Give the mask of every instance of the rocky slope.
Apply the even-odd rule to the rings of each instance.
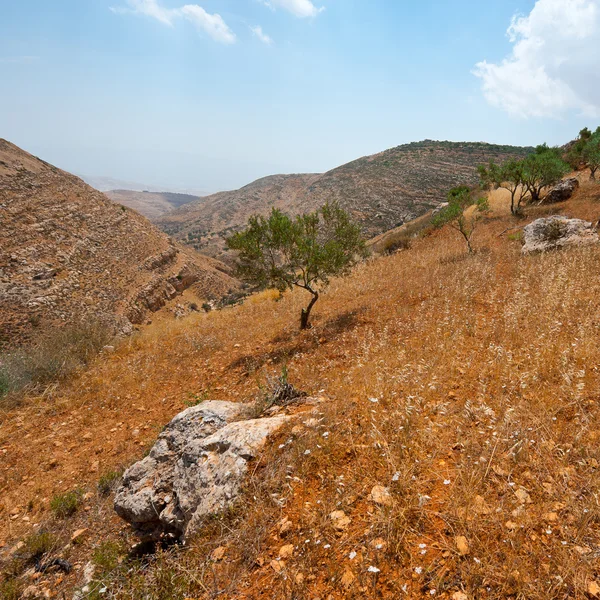
[[[163,192],[137,191],[118,189],[104,192],[114,202],[135,210],[149,219],[155,219],[180,207],[189,203],[201,200],[200,197],[188,194]]]
[[[471,184],[477,181],[476,167],[491,160],[501,162],[512,156],[522,157],[532,149],[479,143],[460,143],[426,141],[396,147],[375,155],[364,157],[323,174],[281,175],[261,179],[239,190],[212,195],[191,203],[155,221],[163,230],[200,251],[213,256],[222,256],[224,245],[223,240],[231,231],[244,225],[251,214],[267,214],[273,206],[295,213],[313,210],[327,201],[336,200],[362,223],[366,235],[372,237],[422,215],[442,202],[448,189],[463,183]]]
[[[39,331],[89,315],[112,322],[126,329],[133,323],[141,323],[148,312],[157,309],[184,288],[194,285],[201,297],[224,294],[236,284],[223,265],[178,246],[139,214],[114,203],[79,179],[29,154],[4,140],[0,140],[0,345],[17,345]]]

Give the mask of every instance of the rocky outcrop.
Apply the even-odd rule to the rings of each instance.
[[[552,217],[538,219],[524,228],[524,245],[521,251],[525,254],[539,252],[572,246],[578,246],[598,243],[600,240],[597,232],[592,223],[578,219],[572,219],[562,216],[550,216]]]
[[[290,417],[282,416],[254,419],[243,419],[249,412],[248,405],[217,401],[209,401],[180,413],[167,425],[147,457],[130,467],[124,474],[122,483],[116,494],[114,504],[116,512],[133,526],[143,539],[156,540],[167,533],[181,540],[197,531],[203,519],[228,507],[236,498],[244,481],[249,461],[255,457],[270,435],[282,427]]]
[[[551,204],[565,201],[571,198],[580,185],[578,178],[568,178],[559,183],[548,192],[540,202],[542,204]]]
[[[88,321],[92,319],[124,331],[133,323],[142,323],[149,312],[160,308],[178,293],[193,285],[202,290],[200,301],[224,296],[239,283],[227,273],[227,267],[212,259],[198,255],[174,243],[140,214],[113,203],[101,193],[87,186],[82,180],[46,163],[0,138],[0,347],[22,345],[68,323]]]

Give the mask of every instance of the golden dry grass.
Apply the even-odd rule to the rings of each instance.
[[[188,548],[161,553],[145,566],[129,563],[101,576],[107,598],[448,598],[461,591],[469,598],[513,599],[588,598],[589,586],[600,578],[599,411],[600,248],[591,247],[522,258],[519,242],[499,233],[528,222],[512,220],[501,200],[494,198],[492,214],[479,227],[472,240],[479,253],[468,257],[458,235],[446,228],[414,243],[412,250],[363,263],[350,278],[334,281],[315,309],[314,329],[298,334],[297,318],[305,297],[293,293],[274,303],[268,295],[232,309],[156,323],[106,357],[70,385],[29,401],[28,407],[5,416],[0,433],[0,451],[11,468],[2,481],[4,537],[10,541],[28,532],[32,522],[48,518],[43,498],[79,485],[93,486],[102,472],[133,461],[191,395],[205,390],[214,398],[242,401],[257,397],[259,383],[286,364],[295,387],[326,398],[319,424],[294,435],[286,431],[259,460],[242,501],[229,513],[214,519]],[[73,518],[73,528],[87,522],[100,529],[77,554],[82,565],[104,539],[131,539],[111,516],[108,502],[90,499],[92,513]],[[585,185],[575,200],[558,207],[536,209],[528,218],[550,211],[596,220],[600,212],[598,187]],[[375,504],[369,497],[374,485],[389,487],[393,501],[388,507]],[[14,506],[23,507],[30,498],[35,502],[28,523],[9,515]],[[334,530],[329,514],[342,510],[351,520],[344,532]],[[223,560],[212,561],[209,553],[219,545],[227,548]],[[293,556],[277,561],[280,547],[293,544]],[[77,572],[56,586],[63,590],[77,582]],[[280,535],[281,520],[291,520],[292,530]],[[56,457],[59,463],[47,471],[38,471]]]

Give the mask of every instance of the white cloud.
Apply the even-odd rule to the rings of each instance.
[[[233,44],[236,40],[236,36],[219,14],[209,14],[201,7],[197,5],[185,5],[180,9],[180,13],[197,27],[207,33],[210,37],[216,41],[227,44]]]
[[[264,4],[272,8],[279,7],[284,8],[296,16],[301,18],[314,17],[324,10],[324,7],[318,8],[315,5],[311,0],[263,0]]]
[[[110,7],[113,12],[122,14],[128,13],[145,15],[156,19],[164,24],[172,26],[176,18],[182,17],[189,21],[216,41],[227,44],[233,44],[236,40],[236,36],[219,14],[210,14],[197,4],[187,5],[180,8],[170,9],[162,7],[157,0],[127,0],[128,7]]]
[[[177,11],[164,8],[159,5],[157,0],[126,0],[129,8],[123,7],[110,7],[113,12],[122,14],[127,13],[140,14],[152,17],[167,25],[172,25]]]
[[[498,64],[482,61],[475,66],[474,74],[482,79],[484,94],[489,103],[513,115],[525,117],[557,117],[572,109],[589,116],[598,116],[600,112],[600,0],[538,0],[528,16],[515,16],[507,32],[513,47],[512,53]]]
[[[272,45],[273,43],[273,39],[268,35],[264,33],[261,26],[256,26],[250,28],[253,34],[264,43],[268,45]]]

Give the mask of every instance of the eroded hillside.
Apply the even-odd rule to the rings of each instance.
[[[236,284],[223,265],[177,245],[139,214],[112,202],[79,179],[27,153],[4,140],[0,140],[0,345],[16,345],[49,328],[74,321],[94,317],[125,331],[134,323],[141,323],[149,312],[157,309],[185,288],[195,284],[200,297],[223,295]]]
[[[192,598],[240,600],[306,598],[358,599],[435,598],[453,599],[587,599],[597,595],[600,524],[596,490],[600,484],[600,424],[598,325],[600,318],[599,245],[526,256],[521,254],[521,229],[536,217],[557,213],[596,222],[600,213],[600,187],[585,181],[572,200],[558,205],[528,208],[525,219],[511,217],[507,196],[500,190],[490,198],[491,211],[472,238],[477,252],[470,257],[460,236],[448,227],[415,239],[410,249],[361,264],[348,279],[335,280],[314,311],[314,329],[299,334],[295,316],[306,300],[299,291],[273,303],[274,294],[254,295],[244,305],[178,320],[159,319],[80,376],[6,414],[0,428],[1,477],[0,536],[4,590],[33,589],[57,598],[88,582],[91,597],[134,599]],[[184,545],[141,558],[130,550],[137,537],[113,513],[111,490],[122,469],[145,455],[166,423],[185,407],[211,399],[239,401],[263,400],[268,377],[280,374],[284,365],[294,386],[322,400],[316,415],[293,422],[252,463],[244,493],[234,507],[205,521],[199,534]],[[57,556],[73,564],[71,573],[35,572],[31,554],[42,546],[44,562]],[[80,495],[72,515],[61,517],[51,505],[76,489]]]
[[[375,155],[362,158],[323,174],[295,175],[281,175],[264,178],[236,191],[224,192],[203,198],[157,220],[158,225],[176,238],[211,256],[222,257],[225,236],[244,225],[251,214],[267,214],[273,206],[295,214],[315,210],[328,201],[337,201],[361,223],[366,236],[371,237],[418,217],[443,202],[448,189],[463,183],[477,183],[477,166],[491,161],[502,162],[509,157],[522,157],[532,149],[476,143],[458,143],[425,141],[396,147]]]
[[[180,193],[162,192],[138,191],[116,189],[104,192],[113,202],[121,204],[138,212],[149,219],[156,219],[184,205],[201,200],[198,196]]]

